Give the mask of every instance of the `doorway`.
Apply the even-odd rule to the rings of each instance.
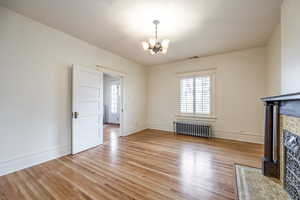
[[[88,67],[77,65],[73,65],[72,76],[72,135],[71,139],[72,143],[72,154],[75,154],[97,146],[106,142],[117,142],[118,137],[123,136],[123,123],[124,119],[123,104],[123,99],[124,93],[123,84],[124,74],[96,66],[94,67]]]
[[[103,141],[104,143],[111,142],[117,140],[120,135],[121,115],[122,100],[121,95],[122,95],[121,88],[121,80],[120,76],[115,76],[108,73],[104,73],[103,76],[103,131]]]

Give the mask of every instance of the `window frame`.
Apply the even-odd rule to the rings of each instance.
[[[193,72],[189,72],[181,73],[177,74],[177,83],[178,87],[177,96],[177,108],[176,115],[177,117],[196,118],[216,119],[215,103],[216,77],[216,70],[212,69],[214,70],[205,70]],[[210,84],[211,84],[210,91],[210,113],[208,114],[196,114],[194,109],[194,113],[181,113],[181,80],[185,78],[193,78],[198,77],[200,76],[209,76],[211,81]],[[192,106],[195,108],[195,105]]]

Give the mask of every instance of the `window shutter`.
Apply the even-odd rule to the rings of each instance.
[[[210,90],[211,92],[210,85],[210,76],[202,76],[198,77],[195,77],[195,113],[198,114],[209,114],[210,112]]]
[[[194,105],[193,106],[194,99],[194,82],[193,78],[185,78],[180,80],[180,112],[183,113],[191,113],[192,115],[194,108],[193,109]]]
[[[211,84],[212,79],[210,75],[194,75],[196,76],[186,77],[182,77],[180,80],[180,84],[179,103],[178,101],[179,109],[179,114],[196,115],[207,115],[211,114],[211,88],[212,82]]]

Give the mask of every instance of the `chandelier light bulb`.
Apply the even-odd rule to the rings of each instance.
[[[149,48],[149,43],[147,42],[142,42],[142,46],[144,50],[148,50]]]
[[[171,42],[167,39],[166,39],[162,41],[161,45],[163,49],[167,49],[169,45],[169,42]]]
[[[153,47],[155,46],[156,42],[156,40],[152,38],[150,38],[149,41],[150,47],[154,48]]]
[[[151,48],[150,53],[152,55],[156,54],[155,53]]]

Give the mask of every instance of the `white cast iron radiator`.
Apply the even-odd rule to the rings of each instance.
[[[204,137],[211,137],[212,133],[212,128],[211,124],[201,122],[197,121],[174,121],[173,125],[175,134],[181,134],[193,136]]]

